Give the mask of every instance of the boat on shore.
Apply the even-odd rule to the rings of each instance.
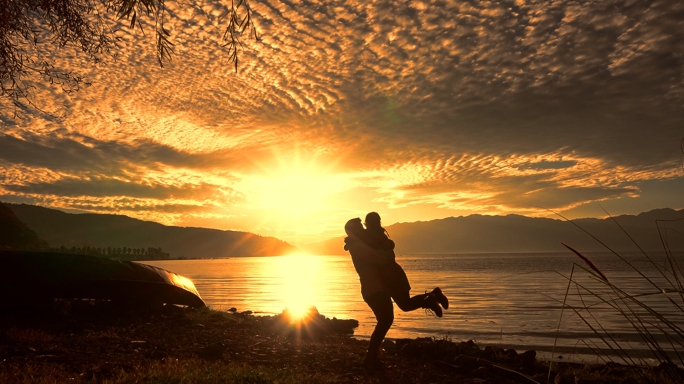
[[[156,267],[135,262],[91,256],[44,252],[0,251],[0,305],[43,305],[52,302],[56,299],[106,300],[119,303],[125,306],[156,306],[166,304],[172,304],[193,307],[204,307],[205,303],[191,280],[175,273]]]

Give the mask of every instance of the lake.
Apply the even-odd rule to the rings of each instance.
[[[578,257],[570,254],[536,254],[405,255],[396,257],[409,277],[414,295],[439,286],[450,299],[450,308],[444,312],[444,318],[437,318],[420,309],[409,313],[401,312],[395,305],[395,322],[387,338],[447,337],[455,341],[473,340],[477,342],[521,350],[534,349],[548,357],[553,346],[568,282],[567,278],[575,262],[586,266]],[[241,257],[224,259],[151,261],[145,262],[183,275],[192,279],[205,302],[213,309],[224,310],[234,307],[239,311],[251,310],[256,314],[270,315],[280,313],[283,309],[314,305],[324,316],[357,319],[360,323],[354,334],[358,337],[369,337],[375,324],[374,315],[361,298],[358,277],[348,256],[279,256],[275,257]],[[646,355],[647,349],[632,326],[615,310],[573,285],[566,302],[578,307],[583,300],[592,310],[593,319],[585,312],[580,312],[586,319],[599,323],[613,338],[630,347],[630,355]],[[565,308],[555,351],[567,360],[585,361],[595,359],[590,349],[604,346],[576,312]],[[590,258],[609,280],[628,292],[645,294],[659,291],[624,262],[610,254],[589,254]],[[684,327],[684,316],[674,308],[668,297],[681,301],[681,296],[658,294],[645,297],[649,304],[675,321],[678,326]],[[662,288],[667,284],[654,265],[638,254],[623,254],[634,266]],[[575,276],[580,284],[607,297],[615,297],[605,286],[591,279],[588,273],[575,267]],[[656,255],[651,258],[659,268],[666,270],[670,268],[664,255]],[[676,261],[683,266],[684,255],[677,255]]]

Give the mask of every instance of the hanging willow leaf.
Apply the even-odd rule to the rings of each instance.
[[[133,29],[138,26],[143,36],[147,36],[146,31],[153,27],[157,60],[162,67],[174,54],[171,32],[164,26],[167,17],[178,17],[167,12],[165,0],[20,0],[0,1],[0,76],[0,97],[23,110],[25,103],[39,109],[30,98],[34,86],[30,78],[36,76],[49,84],[56,84],[66,92],[72,92],[87,84],[83,78],[70,72],[57,70],[57,66],[50,58],[55,45],[61,47],[72,46],[86,55],[86,62],[99,63],[111,55],[120,39],[107,14],[112,15],[126,27]],[[220,47],[226,50],[233,70],[238,71],[238,51],[243,48],[241,37],[245,34],[259,42],[259,36],[253,21],[252,10],[248,0],[220,0],[225,2],[227,10],[220,19],[225,23],[221,32],[223,41]],[[47,39],[42,35],[45,29],[49,35]],[[183,3],[178,6],[189,6]]]

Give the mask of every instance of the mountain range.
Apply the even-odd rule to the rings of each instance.
[[[518,215],[496,216],[471,215],[433,220],[389,225],[385,228],[395,242],[397,254],[439,254],[472,253],[560,252],[567,251],[561,241],[582,252],[604,251],[608,250],[596,238],[616,251],[638,251],[632,240],[646,251],[663,250],[662,239],[669,241],[675,250],[684,250],[684,210],[666,209],[654,210],[636,215],[622,215],[611,218],[587,218],[571,220],[526,217]],[[158,223],[140,220],[121,215],[101,214],[73,214],[33,205],[4,203],[24,225],[22,232],[36,242],[37,236],[53,247],[80,247],[87,245],[94,247],[160,247],[173,257],[202,258],[238,256],[262,256],[281,255],[296,252],[298,248],[281,240],[245,232],[202,228],[167,226]],[[344,223],[340,223],[340,236],[316,243],[300,245],[300,249],[313,254],[328,255],[344,255],[342,230]]]
[[[67,213],[57,210],[32,205],[3,203],[25,224],[52,247],[82,247],[86,245],[93,247],[128,247],[135,248],[160,247],[174,258],[184,257],[191,258],[206,258],[236,256],[268,256],[281,255],[298,251],[295,247],[276,238],[259,236],[253,233],[202,228],[169,226],[149,221],[144,221],[121,215],[84,213],[80,214]]]
[[[386,229],[396,244],[396,254],[498,253],[537,252],[560,252],[567,251],[562,242],[584,252],[607,251],[592,235],[616,251],[639,251],[627,234],[644,250],[663,250],[663,246],[658,228],[681,249],[684,242],[684,210],[658,209],[636,215],[623,215],[605,219],[590,218],[576,219],[571,222],[563,219],[535,218],[517,215],[497,216],[472,215],[419,222],[399,223],[387,226]],[[347,254],[343,249],[344,235],[321,242],[300,246],[306,251],[317,254]],[[657,225],[655,220],[676,220],[661,222]]]
[[[21,221],[16,216],[8,207],[0,202],[0,251],[6,250],[35,251],[44,249],[48,246],[46,242],[39,238],[39,236]]]

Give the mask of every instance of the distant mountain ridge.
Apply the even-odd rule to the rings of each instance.
[[[24,223],[6,206],[0,201],[0,250],[36,251],[46,249],[49,245],[44,241]]]
[[[256,235],[251,233],[203,228],[167,226],[158,223],[140,220],[121,215],[101,214],[70,214],[57,210],[32,205],[3,203],[8,209],[0,221],[12,216],[24,223],[22,233],[36,232],[30,236],[32,244],[45,239],[53,247],[80,247],[87,245],[94,247],[161,247],[173,257],[205,258],[235,256],[266,256],[287,254],[298,250],[294,246],[275,238]],[[415,254],[549,252],[567,251],[559,242],[564,242],[583,252],[602,251],[607,249],[571,223],[560,219],[534,218],[517,215],[495,216],[470,215],[410,223],[398,223],[385,227],[397,245],[396,254]],[[683,220],[684,210],[659,209],[635,215],[623,215],[613,218],[645,250],[663,250],[655,220]],[[638,250],[612,219],[585,218],[572,221],[617,251],[633,251]],[[343,235],[319,243],[303,245],[301,249],[318,254],[343,255]],[[678,236],[679,251],[684,243],[684,220],[665,224],[680,232],[669,231],[669,236]],[[345,223],[340,223],[341,234]]]
[[[391,237],[396,243],[396,254],[425,254],[519,252],[561,252],[567,250],[559,243],[563,242],[583,252],[607,251],[602,245],[571,223],[560,219],[534,218],[517,215],[494,216],[470,215],[435,220],[409,223],[397,223],[386,227]],[[636,215],[623,215],[605,219],[587,218],[572,221],[617,251],[638,251],[638,249],[615,222],[619,223],[630,236],[645,250],[664,250],[655,221],[684,219],[684,210],[658,209]],[[326,241],[301,246],[302,249],[319,254],[347,254],[343,249],[343,235]],[[679,236],[679,251],[684,243],[683,237],[684,221],[665,223],[670,227],[676,227],[680,235],[673,231],[669,231],[670,236]],[[344,224],[340,225],[341,232]]]
[[[87,245],[94,247],[161,247],[173,257],[204,258],[236,256],[270,256],[287,254],[297,250],[294,246],[273,237],[265,237],[246,232],[221,230],[204,228],[167,226],[158,223],[140,220],[122,215],[100,214],[72,214],[52,209],[32,205],[4,203],[14,215],[53,247],[80,247]]]

